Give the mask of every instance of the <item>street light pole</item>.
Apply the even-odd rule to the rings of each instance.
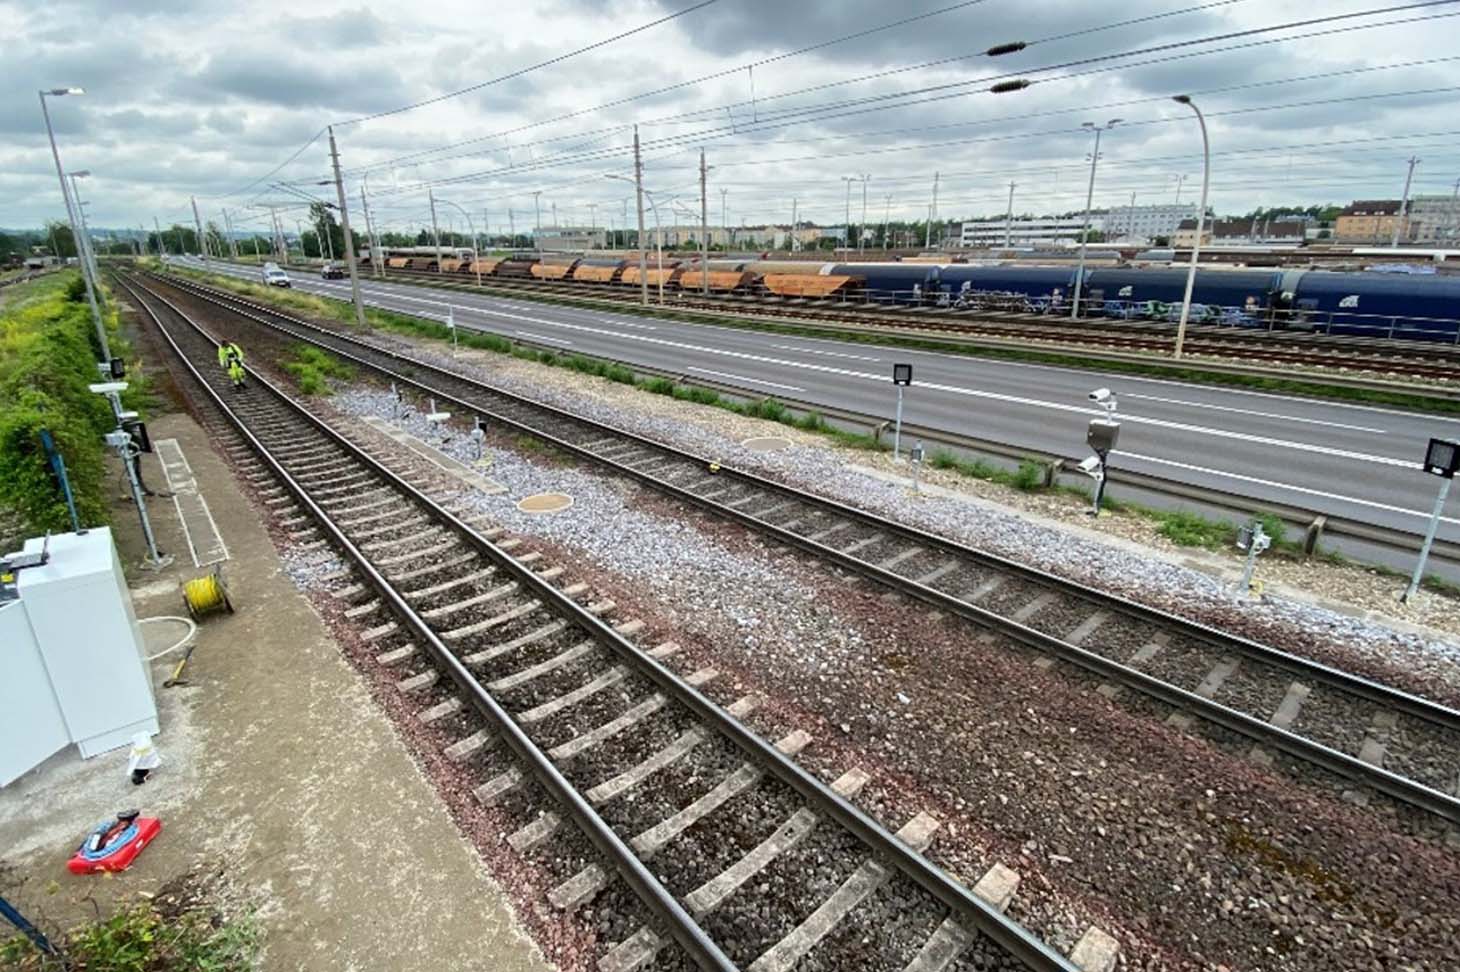
[[[443,258],[433,191],[428,186],[428,198],[430,206],[430,211],[432,223],[432,231],[436,254],[436,267],[438,275],[441,271],[442,263]]]
[[[634,181],[636,193],[637,223],[637,246],[639,253],[639,268],[641,299],[641,305],[648,306],[647,275],[647,262],[644,232],[642,161],[640,151],[640,143],[637,125],[634,125]]]
[[[1173,100],[1190,108],[1194,112],[1199,123],[1203,146],[1203,180],[1196,224],[1196,236],[1194,240],[1187,275],[1181,313],[1179,321],[1173,357],[1178,361],[1182,358],[1196,271],[1204,228],[1204,218],[1207,205],[1210,175],[1210,152],[1208,134],[1203,115],[1188,95],[1177,95]]]
[[[852,181],[855,181],[855,177],[842,176],[841,178],[845,185],[844,244],[843,248],[844,258],[849,259],[850,251],[850,185]]]
[[[99,290],[99,279],[98,270],[91,247],[89,232],[77,179],[89,176],[89,169],[68,173],[72,183],[73,196],[81,229],[81,237],[77,243],[80,260],[90,272],[93,285]]]
[[[1006,213],[1006,228],[1004,245],[1006,250],[1011,247],[1012,229],[1012,213],[1014,194],[1016,183],[1012,180],[1009,184],[1009,190],[1008,203]]]
[[[543,251],[541,239],[541,216],[540,199],[541,191],[533,191],[535,205],[536,219],[534,234],[534,242],[538,251],[538,259],[542,259]]]
[[[473,264],[476,271],[477,285],[481,287],[481,266],[473,221],[466,209],[455,203],[447,200],[441,200],[444,204],[449,205],[461,212],[467,222],[472,240]]]
[[[870,179],[870,174],[865,173],[861,176],[862,186],[862,208],[861,219],[859,227],[859,255],[865,255],[865,243],[867,212],[867,186]]]
[[[1099,155],[1099,149],[1102,133],[1120,123],[1122,118],[1110,119],[1103,127],[1090,122],[1083,123],[1082,127],[1095,133],[1095,140],[1091,158],[1091,165],[1087,191],[1087,197],[1081,235],[1076,278],[1074,286],[1071,313],[1071,319],[1078,318],[1080,301],[1083,288],[1088,238],[1090,231],[1090,215],[1093,199],[1093,190]]]

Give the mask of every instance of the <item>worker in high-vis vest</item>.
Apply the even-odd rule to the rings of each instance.
[[[236,389],[244,386],[245,373],[242,350],[236,343],[230,340],[226,340],[219,344],[218,352],[219,362]]]

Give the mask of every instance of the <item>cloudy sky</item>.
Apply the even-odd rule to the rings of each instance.
[[[438,2],[410,4],[86,0],[0,1],[0,18],[10,35],[0,47],[0,71],[12,93],[0,103],[0,227],[32,227],[63,212],[37,99],[20,91],[78,84],[87,94],[50,101],[63,164],[94,173],[84,192],[92,226],[122,227],[190,220],[193,194],[206,221],[228,208],[239,228],[266,226],[262,205],[277,204],[290,224],[330,170],[324,126],[334,123],[353,207],[365,182],[379,225],[406,230],[428,221],[426,186],[433,185],[442,222],[465,228],[459,206],[494,232],[533,225],[536,192],[545,224],[632,220],[631,187],[606,175],[631,176],[632,124],[640,125],[646,180],[665,223],[698,217],[698,152],[708,155],[711,221],[750,225],[799,218],[840,224],[846,207],[848,176],[867,177],[867,221],[925,216],[937,171],[941,218],[1002,214],[1012,179],[1016,211],[1049,213],[1082,207],[1091,140],[1080,123],[1124,119],[1102,141],[1095,205],[1165,202],[1196,197],[1201,177],[1200,137],[1193,115],[1168,97],[1188,91],[1207,114],[1213,151],[1212,204],[1224,214],[1266,205],[1399,196],[1409,156],[1417,154],[1416,193],[1449,193],[1460,172],[1460,125],[1452,108],[1460,94],[1460,3],[1402,6],[1398,1],[1134,0],[1112,5],[1062,0],[833,0],[719,0],[627,37],[534,70],[536,65],[695,6],[697,0],[545,0],[524,4]],[[989,85],[1014,76],[1037,82],[1023,91],[991,95]],[[1029,43],[1020,53],[990,59],[981,52],[1010,40]],[[1261,28],[1367,11],[1370,15],[1268,31]],[[852,184],[852,220],[862,217],[862,181]],[[359,120],[439,97],[421,108]]]

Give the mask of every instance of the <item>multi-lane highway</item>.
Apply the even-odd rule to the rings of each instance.
[[[1412,532],[1424,531],[1438,483],[1418,465],[1430,436],[1460,435],[1460,422],[1402,411],[1073,369],[778,335],[428,288],[364,278],[361,291],[368,304],[444,321],[449,307],[456,324],[595,356],[602,356],[834,408],[891,415],[896,398],[890,377],[894,361],[913,363],[915,381],[906,398],[905,421],[1056,454],[1085,455],[1085,423],[1098,412],[1087,397],[1093,388],[1106,386],[1118,393],[1121,440],[1111,464],[1137,471]],[[295,273],[290,276],[299,290],[349,300],[350,284]],[[211,269],[256,281],[257,269],[211,263]],[[1460,516],[1442,520],[1441,537],[1460,540]]]

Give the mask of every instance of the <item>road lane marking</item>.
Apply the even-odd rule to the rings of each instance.
[[[1117,397],[1128,399],[1136,399],[1217,411],[1237,413],[1292,422],[1318,425],[1376,434],[1385,434],[1386,430],[1376,428],[1302,417],[1206,403],[1188,401],[1135,393],[1125,393]]]
[[[873,362],[882,362],[881,358],[858,355],[785,345],[772,345],[773,348],[798,352],[816,354],[833,357],[852,359]]]
[[[859,380],[882,383],[887,380],[885,375],[866,373],[828,365],[793,361],[776,357],[704,346],[688,342],[636,334],[626,334],[609,329],[487,309],[469,304],[453,303],[453,307],[475,314],[539,324],[552,327],[740,360],[836,375]],[[1418,470],[1421,466],[1415,461],[1278,438],[1128,414],[1120,416],[1125,422],[1300,451],[1369,463]],[[1085,406],[986,391],[941,383],[920,382],[918,387],[1045,410],[1088,415],[1090,410]],[[753,383],[785,388],[794,387],[754,379],[742,378]],[[446,306],[445,302],[413,297],[402,297],[409,300]]]
[[[803,392],[803,388],[756,379],[734,374],[695,367],[689,367],[686,371],[719,377],[777,388],[790,391]]]
[[[521,330],[516,330],[516,334],[535,340],[550,343],[570,346],[574,343],[569,340],[544,336]]]
[[[1428,510],[1415,510],[1301,486],[1239,474],[1217,469],[1120,450],[1116,450],[1111,455],[1124,457],[1240,481],[1363,506],[1427,520],[1433,513]],[[1441,517],[1442,522],[1460,525],[1460,519],[1449,517]]]

